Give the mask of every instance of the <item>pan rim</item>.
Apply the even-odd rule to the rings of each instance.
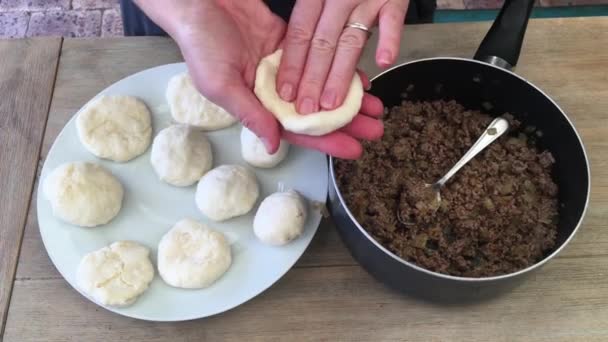
[[[515,77],[524,82],[543,95],[558,109],[561,114],[567,121],[574,132],[577,138],[585,159],[588,182],[586,192],[584,207],[576,225],[564,242],[551,253],[538,262],[523,269],[510,273],[495,276],[474,278],[474,277],[455,276],[432,271],[405,260],[393,253],[377,241],[366,231],[352,214],[345,201],[337,184],[334,169],[334,158],[330,155],[329,162],[329,166],[331,178],[331,183],[335,190],[339,201],[351,221],[368,240],[383,252],[398,262],[404,265],[432,276],[449,280],[470,283],[485,283],[518,276],[540,267],[561,252],[570,242],[578,231],[584,220],[589,206],[591,187],[591,178],[590,165],[587,152],[581,136],[571,120],[557,103],[546,93],[538,87],[521,76],[509,70],[484,62],[468,58],[458,57],[432,57],[428,58],[418,59],[398,64],[382,72],[370,79],[373,87],[373,81],[386,74],[394,70],[407,65],[423,62],[446,60],[455,60],[465,62],[476,63],[488,67],[494,68],[507,73]]]

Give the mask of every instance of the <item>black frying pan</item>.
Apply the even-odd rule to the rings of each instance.
[[[497,18],[481,44],[473,59],[440,57],[413,61],[399,65],[373,78],[371,93],[381,98],[387,107],[399,105],[402,99],[401,95],[409,85],[408,100],[421,100],[454,99],[469,109],[478,109],[495,116],[510,112],[526,126],[534,126],[544,132],[538,147],[550,150],[556,160],[553,171],[554,178],[559,187],[560,215],[556,248],[538,263],[528,268],[511,274],[484,278],[471,278],[450,276],[426,270],[395,255],[375,241],[357,222],[346,206],[335,181],[334,159],[330,159],[330,170],[331,176],[329,208],[342,239],[357,261],[369,272],[379,280],[396,289],[429,299],[444,301],[468,301],[495,295],[517,284],[523,277],[555,256],[571,239],[579,227],[588,203],[590,188],[590,174],[586,154],[580,138],[568,117],[554,101],[537,87],[509,70],[517,63],[525,31],[534,0],[506,0]]]

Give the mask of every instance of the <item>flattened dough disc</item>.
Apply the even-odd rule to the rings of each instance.
[[[317,136],[325,135],[338,129],[350,123],[360,110],[363,93],[363,86],[359,76],[355,73],[346,97],[342,105],[334,110],[322,111],[304,115],[299,114],[296,109],[294,103],[287,102],[280,98],[276,88],[276,78],[282,54],[282,50],[278,50],[272,54],[263,58],[257,67],[254,91],[256,95],[265,108],[271,112],[278,120],[286,130],[296,133]]]

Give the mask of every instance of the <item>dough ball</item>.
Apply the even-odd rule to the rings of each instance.
[[[187,72],[172,77],[168,84],[166,91],[166,97],[169,104],[173,119],[179,123],[186,124],[199,127],[205,130],[215,130],[227,127],[235,123],[237,119],[222,108],[211,102],[198,92]]]
[[[153,141],[151,156],[151,163],[156,173],[161,180],[175,186],[188,186],[199,180],[212,166],[212,155],[211,146],[205,135],[202,131],[192,128],[186,125],[173,125],[160,131]]]
[[[222,233],[211,229],[200,223],[191,219],[183,219],[175,224],[161,239],[158,249],[158,267],[159,273],[165,282],[172,286],[182,288],[204,288],[209,286],[222,276],[229,268],[232,260],[230,247]]]
[[[87,104],[79,114],[76,120],[76,125],[80,141],[88,151],[98,157],[119,162],[126,162],[145,152],[151,141],[152,130],[150,113],[143,101],[131,96],[100,96]]]
[[[95,251],[87,254],[82,258],[77,271],[77,285],[84,293],[103,305],[114,306],[127,306],[132,304],[148,287],[154,276],[154,268],[149,258],[149,249],[134,241],[119,241]]]
[[[279,164],[287,156],[289,148],[289,144],[282,139],[280,143],[279,148],[275,154],[269,154],[266,149],[262,141],[251,131],[245,127],[243,127],[240,135],[241,145],[241,153],[244,160],[250,165],[261,168],[272,168]]]
[[[97,164],[85,162],[72,162],[61,165],[52,171],[44,180],[43,189],[44,195],[51,204],[54,216],[74,225],[89,227],[106,224],[116,216],[121,208],[123,196],[123,188],[121,184],[108,170]]]
[[[360,109],[363,96],[363,86],[358,74],[355,74],[343,104],[339,107],[333,110],[322,111],[305,115],[300,115],[297,111],[294,103],[287,102],[280,98],[276,88],[276,77],[282,54],[282,50],[278,50],[272,54],[263,58],[257,67],[254,91],[256,95],[265,108],[271,112],[278,120],[286,130],[296,133],[317,136],[324,135],[334,131],[350,123],[358,113]]]
[[[243,166],[235,165],[222,165],[210,171],[203,176],[198,184],[196,192],[195,199],[197,206],[202,213],[209,218],[215,221],[223,221],[230,218],[246,214],[252,209],[259,195],[259,189],[256,177],[254,173]]]
[[[277,192],[265,198],[262,202],[255,216],[253,224],[254,232],[258,239],[267,244],[274,245],[285,245],[302,234],[307,216],[306,206],[302,197],[296,192],[292,190],[285,192]]]

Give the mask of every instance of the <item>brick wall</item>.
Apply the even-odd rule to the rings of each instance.
[[[118,0],[0,0],[0,37],[21,38],[21,37],[42,36],[87,37],[96,36],[108,37],[110,36],[123,36],[122,22]]]

